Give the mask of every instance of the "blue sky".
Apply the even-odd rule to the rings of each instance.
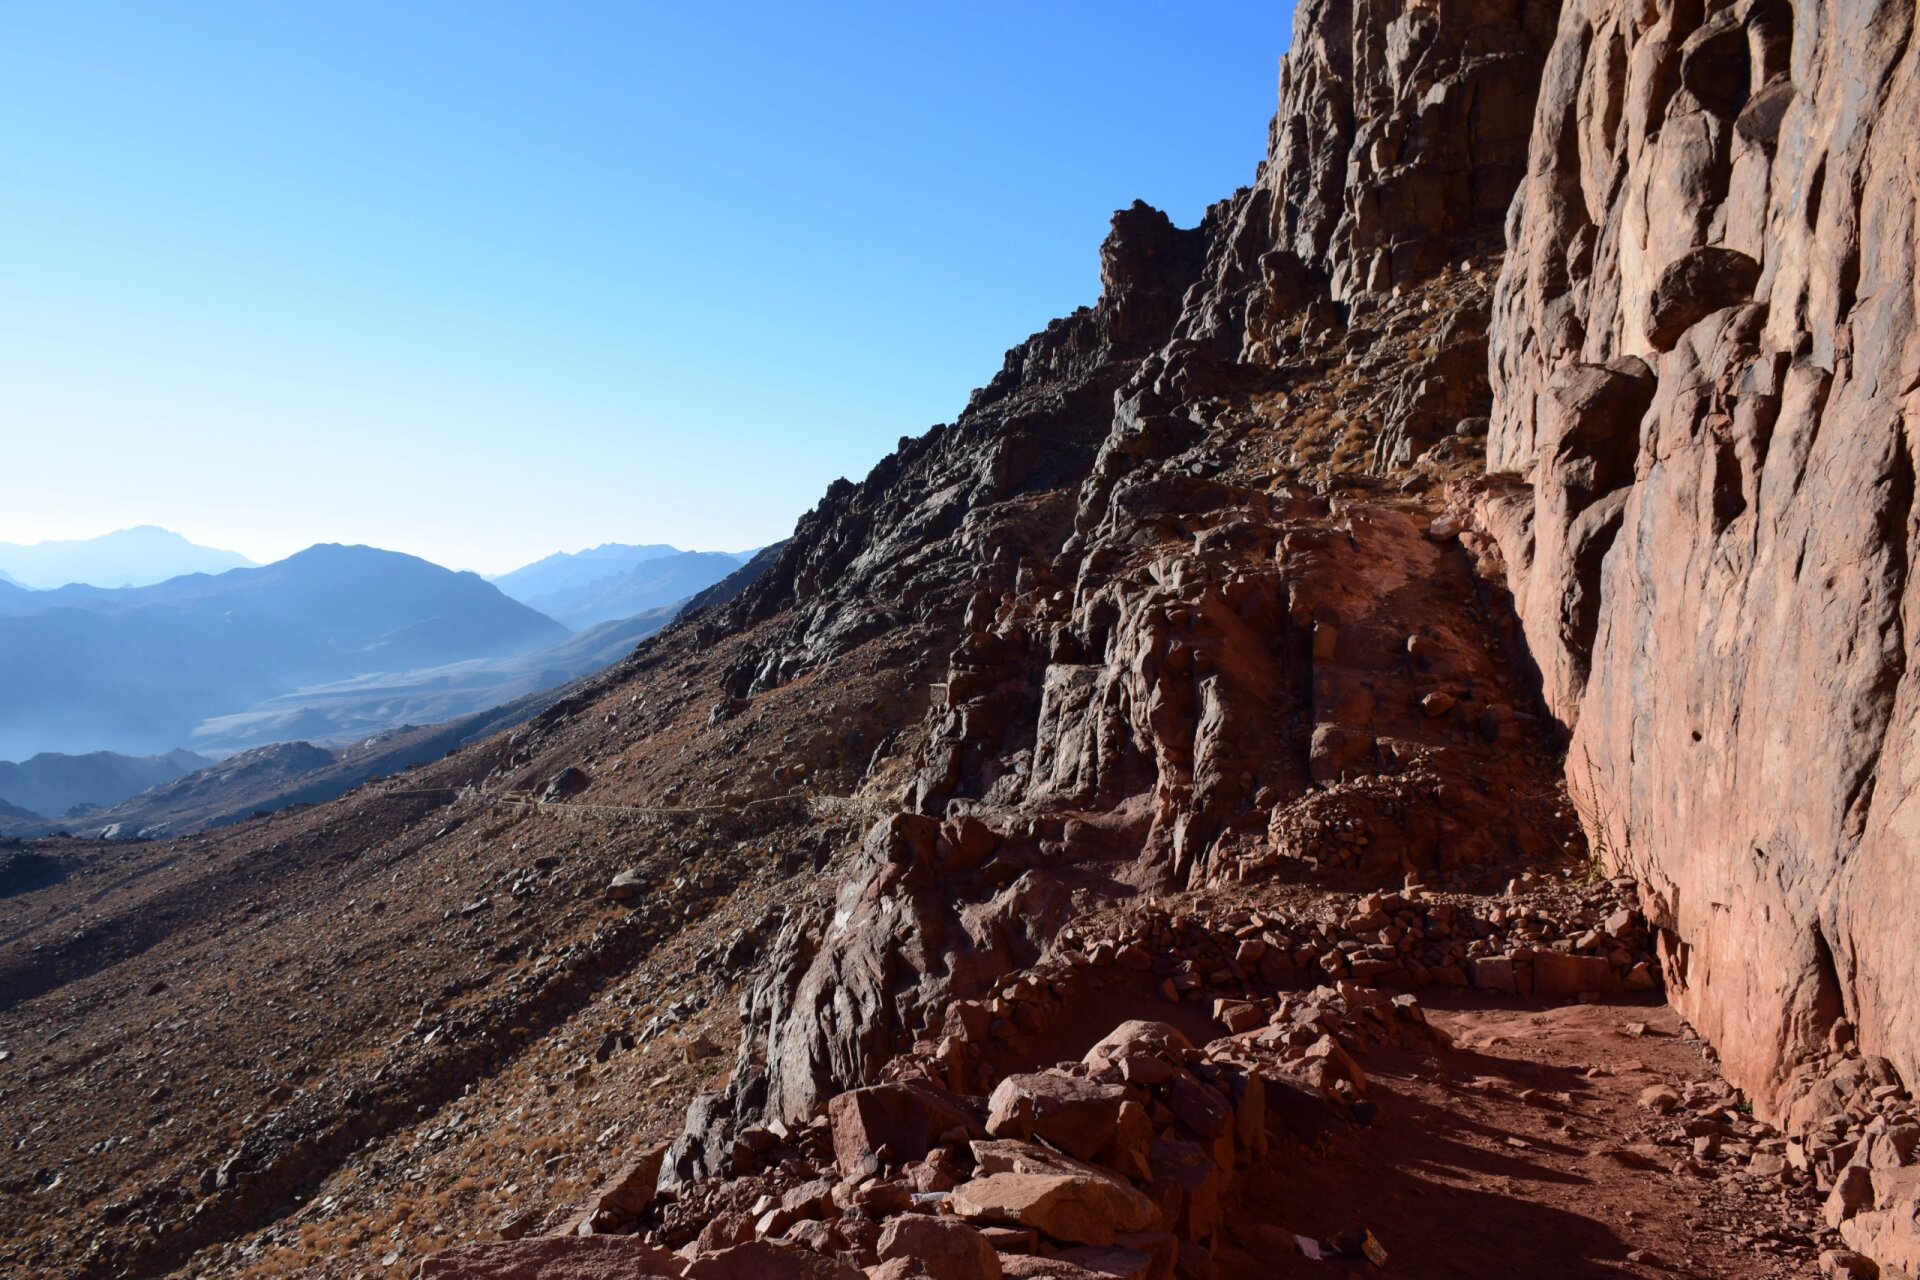
[[[904,435],[954,417],[1011,344],[1098,293],[1096,249],[1112,210],[1143,197],[1190,226],[1209,203],[1252,179],[1273,105],[1291,4],[1070,2],[931,4],[281,3],[0,1],[0,438],[7,476],[0,541],[33,542],[152,522],[265,561],[318,541],[368,542],[487,572],[606,540],[736,549],[781,538],[835,476],[860,477]]]

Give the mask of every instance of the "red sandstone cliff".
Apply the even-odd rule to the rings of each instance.
[[[1839,1019],[1852,1021],[1865,1052],[1890,1058],[1910,1080],[1920,1071],[1920,1008],[1914,1001],[1920,862],[1915,756],[1920,687],[1908,673],[1912,619],[1914,392],[1920,385],[1920,331],[1915,324],[1915,112],[1920,109],[1910,6],[1840,2],[1633,6],[1589,0],[1565,6],[1535,113],[1528,175],[1508,217],[1509,248],[1491,328],[1496,405],[1487,463],[1496,483],[1484,499],[1555,714],[1574,729],[1568,776],[1612,862],[1642,880],[1651,916],[1666,931],[1673,998],[1720,1049],[1730,1074],[1774,1114],[1793,1108]]]

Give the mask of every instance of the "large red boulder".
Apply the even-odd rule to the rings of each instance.
[[[835,1097],[828,1103],[836,1160],[843,1176],[853,1177],[874,1158],[897,1165],[924,1158],[945,1136],[957,1130],[962,1139],[980,1134],[979,1120],[952,1095],[922,1084],[889,1083],[850,1090]]]

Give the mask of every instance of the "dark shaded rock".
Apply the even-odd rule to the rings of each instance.
[[[1647,340],[1656,351],[1670,351],[1685,331],[1712,313],[1750,301],[1760,275],[1760,263],[1741,251],[1718,246],[1706,246],[1691,250],[1669,265],[1661,274],[1648,300]]]
[[[543,803],[554,803],[578,794],[590,785],[591,780],[584,770],[574,766],[569,766],[550,778],[542,789],[539,798]]]

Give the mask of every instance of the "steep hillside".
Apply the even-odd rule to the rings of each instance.
[[[1893,113],[1913,86],[1905,13],[1838,6],[1308,2],[1257,178],[1187,231],[1136,203],[1101,245],[1101,298],[1019,345],[959,416],[839,484],[741,579],[520,728],[321,805],[170,843],[26,850],[0,920],[0,1135],[17,1155],[0,1193],[0,1263],[26,1275],[581,1277],[1325,1276],[1360,1267],[1411,1277],[1912,1275],[1916,1117],[1901,1078],[1911,842],[1898,840],[1909,469],[1898,424],[1914,280]]]

